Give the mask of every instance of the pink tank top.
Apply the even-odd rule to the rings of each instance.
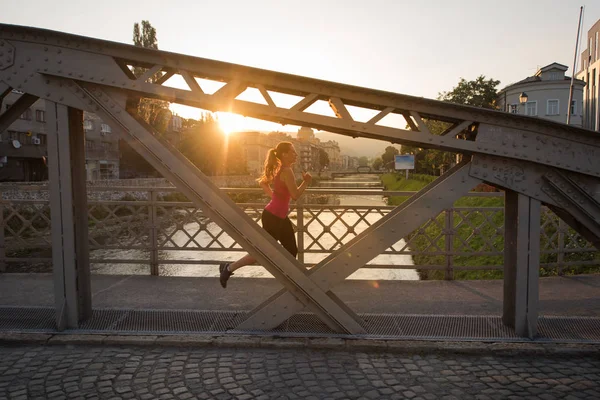
[[[280,173],[278,172],[273,180],[273,193],[272,198],[265,208],[268,211],[272,214],[280,218],[286,218],[288,214],[289,210],[289,205],[291,196],[287,187],[284,182],[280,178]]]

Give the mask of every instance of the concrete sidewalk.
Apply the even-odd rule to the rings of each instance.
[[[275,279],[233,278],[229,281],[227,289],[220,288],[217,278],[92,275],[93,308],[97,308],[236,311],[251,310],[282,287]],[[332,290],[351,308],[359,313],[421,314],[452,315],[502,315],[503,280],[477,281],[369,281],[347,280]],[[577,276],[540,278],[540,315],[591,317],[600,317],[600,275],[581,275]],[[0,274],[0,306],[32,306],[53,307],[55,302],[52,274]]]

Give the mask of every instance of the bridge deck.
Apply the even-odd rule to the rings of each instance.
[[[93,275],[92,280],[93,299],[95,308],[94,316],[78,331],[131,333],[136,332],[163,334],[187,332],[223,332],[233,328],[233,323],[266,298],[282,287],[275,279],[232,279],[227,290],[222,289],[215,278],[201,278]],[[369,336],[414,338],[519,340],[515,333],[501,324],[503,282],[499,280],[486,281],[364,281],[349,280],[335,287],[336,294],[359,313],[369,325],[367,331]],[[582,275],[571,277],[553,277],[540,279],[540,340],[550,340],[600,342],[600,275]],[[5,274],[0,276],[0,330],[53,330],[54,321],[52,276],[48,274]],[[294,335],[329,335],[334,334],[317,318],[308,314],[298,314],[271,333]]]

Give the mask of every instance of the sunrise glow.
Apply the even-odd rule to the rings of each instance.
[[[248,130],[248,124],[245,117],[240,115],[226,112],[216,112],[215,114],[219,124],[225,134],[228,135],[232,133],[241,131]]]

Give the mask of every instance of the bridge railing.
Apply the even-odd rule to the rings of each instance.
[[[243,253],[243,249],[200,210],[171,187],[88,187],[88,206],[90,263],[95,264],[136,264],[150,266],[146,273],[160,275],[160,266],[188,264],[215,264],[225,259],[234,259]],[[443,271],[444,279],[455,279],[455,271],[474,270],[502,271],[503,267],[504,231],[504,207],[453,207],[431,219],[407,237],[397,242],[362,268],[418,269],[424,271]],[[311,189],[305,199],[292,205],[290,216],[297,232],[299,259],[310,267],[352,239],[395,207],[382,205],[339,205],[338,196],[411,196],[413,192],[382,191],[378,190]],[[47,186],[26,186],[17,189],[18,196],[5,194],[0,204],[0,271],[6,270],[7,263],[34,266],[51,265],[50,213]],[[575,266],[600,265],[598,252],[547,208],[542,215],[540,268],[562,274],[565,268]],[[226,189],[248,216],[259,223],[262,210],[267,200],[258,189]],[[469,193],[470,197],[503,197],[502,193]],[[400,261],[401,256],[410,256],[417,261],[417,266]]]

